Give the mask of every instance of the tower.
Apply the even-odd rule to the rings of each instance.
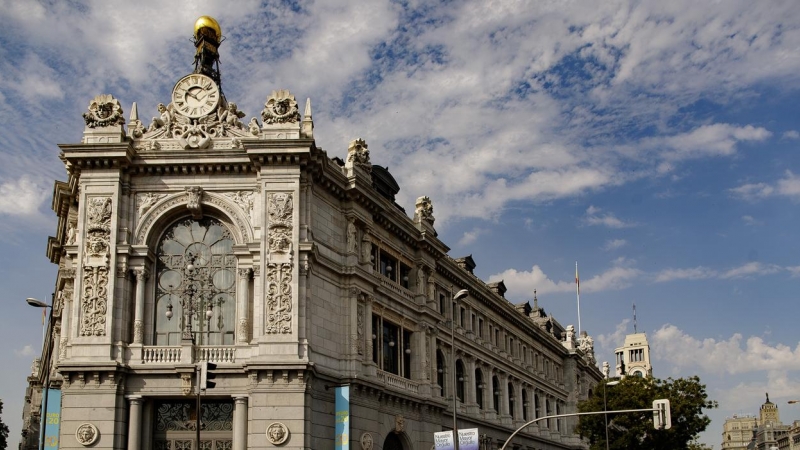
[[[617,369],[617,375],[642,376],[652,376],[652,368],[650,360],[650,349],[646,333],[634,333],[626,335],[623,346],[615,349]]]

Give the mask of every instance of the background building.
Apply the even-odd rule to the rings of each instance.
[[[222,33],[215,20],[204,16],[195,25],[195,72],[178,79],[169,101],[159,105],[149,125],[140,119],[135,102],[126,125],[121,103],[111,95],[99,95],[90,101],[81,143],[60,145],[68,180],[55,183],[53,208],[60,218],[56,235],[48,241],[48,256],[59,268],[41,370],[34,371],[30,389],[51,386],[48,410],[59,416],[55,442],[59,448],[195,449],[196,419],[202,421],[202,449],[258,448],[325,449],[345,440],[355,448],[430,449],[434,432],[450,429],[456,412],[459,428],[479,427],[485,448],[497,448],[515,428],[534,418],[576,411],[577,402],[586,398],[600,378],[590,335],[577,337],[572,326],[563,327],[535,303],[514,305],[504,299],[504,283],[485,283],[475,276],[473,257],[453,258],[435,232],[432,199],[419,197],[412,219],[393,199],[400,188],[387,169],[371,163],[367,142],[356,138],[339,159],[316,146],[310,99],[303,109],[287,89],[270,92],[259,116],[249,119],[223,94],[218,54]],[[519,442],[536,449],[584,448],[570,420],[559,419],[528,427]],[[216,387],[204,393],[202,410],[195,408],[196,370],[199,362],[216,363]],[[455,301],[454,292],[467,289],[468,297]],[[38,396],[30,394],[32,412]]]
[[[626,335],[623,346],[615,349],[617,374],[621,375],[638,376],[652,376],[652,366],[650,362],[650,349],[646,333],[634,333]]]

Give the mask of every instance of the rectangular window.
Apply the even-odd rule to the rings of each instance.
[[[476,315],[473,313],[471,316],[471,331],[475,332],[476,330]]]
[[[484,336],[483,327],[484,329],[483,319],[478,318],[478,333],[479,337],[483,338]]]
[[[444,316],[446,316],[446,297],[444,293],[439,293],[439,312]]]
[[[464,307],[460,307],[459,322],[459,326],[464,327],[466,322],[466,310]]]

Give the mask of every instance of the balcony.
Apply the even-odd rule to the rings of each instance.
[[[393,374],[379,370],[378,369],[377,374],[379,381],[388,386],[396,389],[414,393],[415,394],[419,394],[419,383],[415,381]]]
[[[183,350],[183,346],[146,346],[142,348],[141,364],[166,365],[172,365],[182,363]],[[193,362],[205,361],[215,363],[236,363],[236,348],[232,346],[195,346],[193,350]]]

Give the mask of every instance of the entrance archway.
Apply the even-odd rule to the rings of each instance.
[[[395,433],[389,433],[386,438],[383,445],[383,450],[405,450],[402,442],[399,436]]]

